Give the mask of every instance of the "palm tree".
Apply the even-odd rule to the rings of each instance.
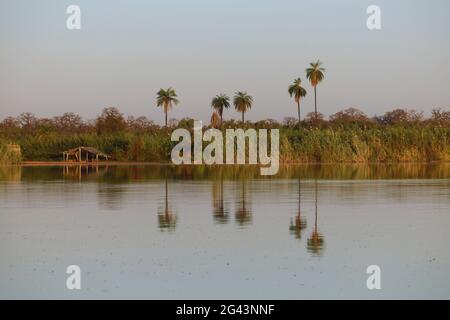
[[[240,91],[235,93],[234,100],[233,102],[236,110],[242,113],[242,123],[244,123],[244,114],[247,110],[251,108],[253,102],[253,98],[245,92]]]
[[[298,116],[299,128],[300,126],[300,100],[301,98],[306,96],[307,92],[306,91],[301,85],[301,80],[302,79],[298,78],[294,80],[293,84],[289,86],[288,91],[288,92],[292,98],[294,96],[295,103],[296,101],[298,108]]]
[[[223,119],[223,112],[224,108],[228,109],[230,106],[230,99],[227,95],[223,94],[218,94],[220,95],[216,95],[212,100],[211,105],[218,113],[220,117],[220,122],[222,125]]]
[[[178,104],[179,100],[177,99],[177,95],[174,89],[170,88],[169,88],[165,90],[164,89],[160,89],[157,93],[157,106],[160,107],[162,106],[164,108],[165,116],[165,127],[167,127],[167,116],[168,110],[170,110],[173,106]]]
[[[317,118],[317,97],[316,88],[318,84],[324,80],[325,76],[324,74],[325,70],[322,66],[321,68],[322,62],[319,60],[315,61],[317,62],[310,63],[310,67],[306,69],[306,75],[314,89],[315,103],[315,114]]]

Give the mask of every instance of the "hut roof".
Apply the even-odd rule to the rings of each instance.
[[[108,157],[108,155],[97,149],[92,147],[87,147],[81,146],[79,147],[70,149],[63,152],[63,153],[72,154],[73,154],[79,151],[79,149],[80,149],[85,152],[104,157]]]

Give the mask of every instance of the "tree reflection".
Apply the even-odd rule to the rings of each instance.
[[[247,200],[247,195],[246,191],[247,183],[245,180],[242,180],[241,189],[241,193],[236,204],[235,221],[241,226],[246,226],[252,223],[252,216],[250,203]]]
[[[161,205],[158,209],[158,222],[160,230],[163,231],[167,230],[170,231],[175,231],[177,219],[177,215],[173,213],[172,209],[170,208],[168,192],[168,182],[166,177],[165,182],[165,195],[164,204],[162,208]]]
[[[317,178],[315,181],[315,222],[313,231],[310,237],[308,238],[307,243],[307,250],[314,256],[321,256],[322,252],[324,248],[324,238],[322,234],[318,231],[318,191]]]
[[[215,179],[212,183],[212,193],[213,217],[215,222],[219,224],[224,224],[228,222],[229,218],[229,212],[224,201],[224,186],[223,177],[221,174],[220,180]]]
[[[304,230],[307,226],[307,222],[305,217],[301,216],[301,181],[299,178],[298,183],[298,206],[297,215],[291,219],[290,225],[289,229],[291,234],[295,236],[297,239],[301,239],[301,235],[303,228]]]

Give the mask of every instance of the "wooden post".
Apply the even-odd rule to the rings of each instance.
[[[81,164],[82,160],[82,154],[81,147],[79,147],[79,161]]]

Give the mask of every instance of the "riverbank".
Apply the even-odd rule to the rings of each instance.
[[[225,123],[223,130],[243,127],[243,129],[279,129],[279,163],[426,163],[435,161],[450,162],[450,123],[424,122],[392,124],[385,125],[371,122],[353,122],[343,125],[330,122],[324,122],[312,124],[304,122],[301,127],[265,121],[265,123],[246,123],[242,126],[238,123]],[[56,132],[52,130],[33,132],[21,129],[16,132],[0,131],[0,146],[12,143],[20,146],[22,153],[21,161],[28,163],[38,163],[43,162],[60,164],[63,151],[81,146],[93,147],[108,155],[116,163],[146,163],[171,163],[171,151],[178,141],[171,141],[170,132],[177,127],[168,129],[156,129],[140,130],[131,128],[121,131],[106,133],[91,131]],[[18,159],[7,153],[2,153],[0,157],[0,163],[19,163]],[[188,122],[184,128],[192,130]],[[211,142],[203,142],[203,149]]]
[[[90,162],[44,161],[25,161],[14,164],[15,166],[30,167],[66,166],[144,166],[177,166],[170,162],[147,162],[125,161],[106,161]],[[327,163],[325,162],[311,162],[307,163],[303,162],[281,162],[280,166],[321,166],[344,165],[418,165],[433,165],[450,164],[450,161],[432,161],[430,162],[382,162],[376,163],[354,162]],[[220,164],[222,165],[215,164],[211,167],[227,167],[231,166],[242,167],[259,167],[262,165],[253,165],[249,164],[239,165]],[[183,164],[180,166],[191,166],[196,167],[205,166],[209,166],[204,164],[197,165],[195,164]]]

